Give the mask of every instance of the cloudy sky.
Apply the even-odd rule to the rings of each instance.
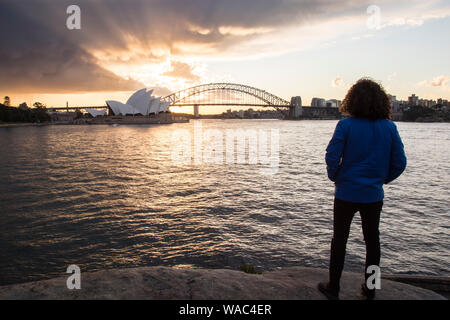
[[[50,106],[63,106],[68,100],[70,105],[103,105],[105,99],[124,100],[134,90],[143,87],[154,88],[156,94],[163,95],[197,84],[222,81],[246,84],[266,90],[288,100],[295,95],[301,95],[306,106],[312,97],[335,98],[342,99],[349,86],[360,77],[369,76],[381,82],[391,94],[403,99],[412,93],[428,98],[450,98],[450,45],[448,38],[450,27],[450,1],[436,0],[342,0],[90,0],[0,0],[0,96],[10,95],[13,103],[40,101]],[[66,23],[69,16],[67,9],[70,4],[77,4],[81,10],[81,29],[69,30]]]

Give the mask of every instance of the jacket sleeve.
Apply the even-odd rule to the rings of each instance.
[[[333,136],[326,150],[326,154],[325,159],[327,167],[327,171],[328,177],[331,181],[336,181],[336,180],[341,163],[341,159],[343,154],[346,138],[345,128],[340,120],[337,125]]]
[[[391,182],[397,178],[402,174],[406,167],[407,161],[404,150],[404,146],[401,139],[396,126],[394,123],[393,138],[390,156],[390,164],[389,171],[388,175],[385,180],[385,185]]]

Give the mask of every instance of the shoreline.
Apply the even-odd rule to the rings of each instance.
[[[42,126],[47,126],[52,124],[50,123],[0,123],[0,128],[7,128],[20,127],[24,127],[35,126],[37,127]]]
[[[30,127],[41,127],[55,125],[55,126],[64,125],[78,125],[76,126],[85,125],[138,125],[161,124],[186,123],[190,122],[184,120],[182,121],[175,121],[171,122],[161,121],[148,122],[148,123],[131,122],[126,121],[122,122],[121,121],[115,122],[89,122],[81,123],[69,122],[65,123],[61,122],[37,123],[0,123],[0,128]],[[294,120],[272,119],[245,119],[247,118],[239,119],[217,118],[202,118],[205,119],[230,120],[269,120],[292,121],[319,121],[340,120],[338,119],[302,119]],[[450,123],[450,121],[414,121],[392,120],[393,122],[400,123]],[[203,120],[201,118],[197,120]]]
[[[71,274],[52,279],[5,286],[0,286],[0,300],[8,299],[57,300],[123,299],[180,300],[322,300],[326,298],[317,290],[317,283],[327,280],[328,270],[318,268],[296,267],[283,268],[260,274],[251,274],[240,271],[225,269],[182,268],[157,266],[122,269],[114,269],[91,272],[81,272],[80,283],[81,289],[68,290],[67,281]],[[377,291],[376,300],[447,300],[445,296],[430,290],[382,277],[381,282],[381,289]],[[341,284],[341,300],[364,300],[359,290],[365,276],[360,274],[344,271]],[[447,290],[450,277],[444,277],[439,281],[446,284]]]

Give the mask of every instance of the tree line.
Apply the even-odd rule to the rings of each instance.
[[[424,119],[437,118],[443,121],[450,121],[450,111],[446,109],[441,105],[439,104],[433,107],[417,106],[411,106],[407,109],[403,111],[403,121],[416,121],[419,119]]]
[[[4,99],[4,103],[0,105],[0,122],[8,122],[6,123],[15,122],[20,122],[37,123],[47,122],[51,120],[50,116],[47,112],[45,105],[39,102],[35,102],[33,105],[33,108],[29,108],[26,103],[19,104],[19,107],[12,107],[10,104],[10,99],[7,95]]]

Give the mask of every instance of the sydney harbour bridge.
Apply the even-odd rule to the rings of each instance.
[[[173,93],[163,98],[164,101],[170,102],[170,106],[192,106],[196,105],[201,106],[247,106],[262,107],[285,108],[289,108],[291,103],[279,97],[264,90],[241,84],[227,83],[213,83],[196,86]]]
[[[290,102],[279,97],[264,90],[242,84],[228,83],[210,83],[196,86],[173,93],[161,99],[170,103],[170,106],[176,106],[180,107],[187,106],[194,106],[194,114],[198,114],[198,106],[226,106],[265,107],[274,108],[281,112],[287,118],[298,118],[302,112],[301,97],[293,97]]]

